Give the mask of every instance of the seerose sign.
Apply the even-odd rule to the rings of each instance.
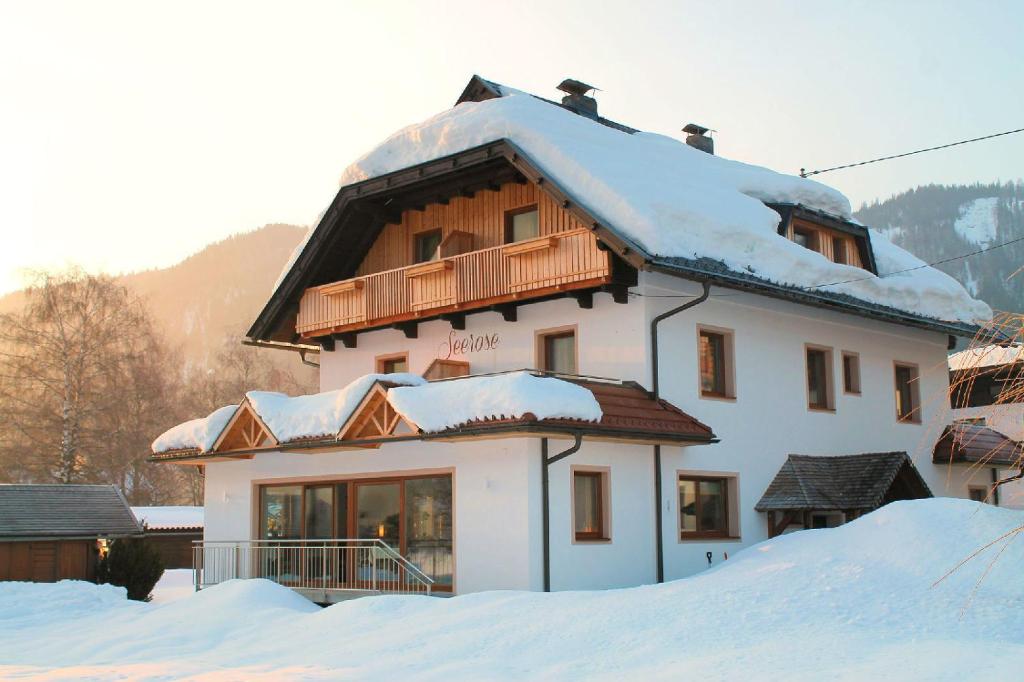
[[[447,340],[440,345],[438,357],[442,359],[450,359],[454,357],[471,353],[493,350],[497,348],[500,343],[500,337],[498,333],[493,333],[480,335],[470,334],[460,337],[452,329]]]

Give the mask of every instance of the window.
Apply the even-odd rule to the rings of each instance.
[[[577,350],[575,328],[558,329],[538,332],[538,368],[546,371],[567,374],[577,374]]]
[[[408,372],[408,353],[400,353],[376,357],[376,372],[379,374],[404,373]]]
[[[916,365],[896,363],[894,372],[895,384],[895,397],[897,418],[899,422],[921,423],[919,385],[919,373]]]
[[[990,501],[988,488],[984,486],[970,485],[968,488],[968,495],[970,500],[977,502],[986,503]]]
[[[512,243],[539,237],[539,212],[536,205],[507,211],[505,215],[505,243]]]
[[[606,511],[607,477],[606,471],[573,470],[573,516],[574,536],[576,540],[608,540]]]
[[[808,407],[813,410],[834,410],[834,405],[832,381],[832,353],[831,349],[807,346],[806,351]]]
[[[800,245],[811,250],[818,251],[818,236],[817,232],[811,229],[800,227],[794,227],[793,233],[794,235],[793,240]]]
[[[414,235],[414,263],[423,263],[439,259],[439,250],[442,240],[442,231],[439,229],[418,233]]]
[[[836,236],[832,236],[832,258],[834,262],[842,264],[848,264],[847,245],[848,240],[842,237]]]
[[[681,538],[708,537],[729,537],[728,498],[729,481],[725,478],[711,478],[679,476],[678,483],[680,523]]]
[[[265,539],[295,539],[301,537],[302,527],[302,486],[268,486],[261,489],[261,523],[260,527],[261,537]]]
[[[698,327],[698,341],[700,389],[702,397],[734,398],[735,394],[733,385],[734,381],[733,362],[733,337],[730,331]]]
[[[859,395],[861,391],[859,355],[851,352],[843,352],[842,356],[843,366],[843,389],[845,393]]]

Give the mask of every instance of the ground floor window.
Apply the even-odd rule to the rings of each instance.
[[[435,581],[435,588],[451,587],[453,575],[453,537],[452,476],[440,475],[364,480],[330,481],[302,484],[260,486],[259,521],[260,538],[265,540],[380,539],[398,551]]]
[[[678,483],[680,526],[680,532],[683,539],[703,537],[729,537],[729,481],[725,478],[679,476]]]
[[[608,532],[607,473],[603,471],[589,470],[573,470],[573,516],[574,536],[577,541],[607,540],[611,537]]]
[[[990,503],[989,488],[985,486],[971,485],[968,488],[969,499],[977,502]]]

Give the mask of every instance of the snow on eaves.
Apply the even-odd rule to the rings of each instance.
[[[577,384],[551,377],[541,377],[524,371],[497,375],[471,377],[431,383],[420,386],[391,388],[388,392],[388,400],[396,412],[426,432],[436,432],[458,427],[470,422],[494,419],[515,419],[531,413],[537,419],[562,418],[599,422],[603,414],[599,404],[591,391]]]
[[[245,394],[250,404],[279,442],[284,443],[300,439],[336,436],[375,382],[382,381],[405,386],[415,386],[427,383],[421,376],[408,373],[388,374],[370,374],[359,377],[341,389],[315,394],[292,397],[280,393],[260,391],[251,391]]]
[[[1011,364],[1017,362],[1024,361],[1024,346],[1016,344],[1002,346],[994,344],[966,349],[949,356],[948,361],[950,370],[967,370]]]
[[[170,451],[195,449],[204,452],[209,450],[237,409],[238,405],[228,405],[218,409],[206,417],[194,419],[175,426],[166,431],[154,440],[151,446],[152,452],[157,454]]]
[[[794,203],[851,221],[850,203],[842,193],[820,183],[701,152],[673,138],[644,132],[629,134],[607,127],[511,88],[506,96],[475,103],[465,103],[398,132],[344,170],[339,182],[344,186],[505,138],[520,147],[546,175],[624,237],[631,240],[653,256],[715,259],[736,272],[746,272],[779,284],[846,294],[865,301],[940,320],[976,323],[991,318],[989,306],[972,298],[954,279],[929,266],[880,279],[862,269],[833,262],[778,235],[779,215],[764,203]],[[925,265],[874,230],[871,235],[879,273],[892,273]]]

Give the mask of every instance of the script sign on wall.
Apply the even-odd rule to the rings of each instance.
[[[498,333],[478,334],[468,334],[464,336],[460,336],[452,329],[447,340],[440,345],[438,355],[442,359],[450,359],[468,354],[496,349],[500,343],[500,337]]]

